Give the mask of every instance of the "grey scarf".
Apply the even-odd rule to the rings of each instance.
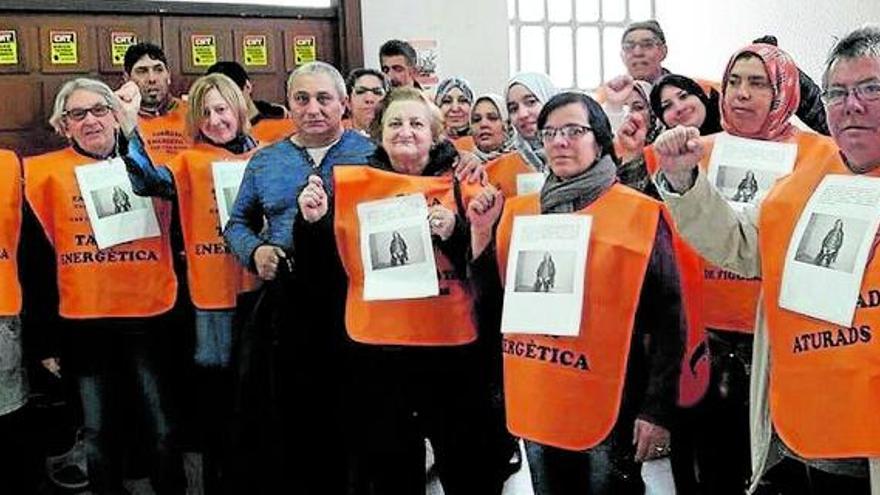
[[[564,180],[551,173],[547,178],[540,194],[541,213],[570,213],[581,210],[593,202],[604,192],[616,182],[616,167],[610,155],[605,155],[585,171],[574,177]]]

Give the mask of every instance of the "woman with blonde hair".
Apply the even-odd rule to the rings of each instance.
[[[124,136],[120,140],[120,150],[136,194],[177,200],[186,257],[189,295],[195,308],[195,346],[194,359],[199,375],[196,381],[200,396],[197,402],[204,444],[205,484],[209,492],[221,488],[221,463],[226,409],[232,395],[231,371],[229,365],[231,360],[233,319],[238,293],[256,287],[256,279],[230,253],[221,234],[223,222],[218,212],[228,210],[225,200],[227,194],[234,198],[239,184],[234,179],[217,184],[215,178],[233,175],[259,147],[251,136],[246,100],[237,85],[224,74],[215,73],[198,78],[190,89],[186,127],[195,145],[179,154],[168,164],[154,166],[146,152],[136,127],[139,93],[136,86],[124,85],[117,93],[122,103]]]

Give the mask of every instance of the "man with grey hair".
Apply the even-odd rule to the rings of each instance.
[[[664,132],[654,144],[661,169],[655,179],[681,233],[709,261],[746,277],[762,277],[762,308],[756,321],[751,395],[753,491],[763,479],[776,484],[783,493],[870,494],[867,458],[880,453],[880,430],[870,425],[876,424],[876,352],[872,347],[874,330],[880,327],[880,314],[870,296],[880,284],[880,257],[871,255],[865,270],[851,325],[842,326],[782,308],[779,303],[783,271],[790,262],[786,255],[797,222],[805,214],[805,206],[823,179],[832,174],[841,177],[876,176],[880,170],[880,26],[866,26],[853,31],[836,43],[826,61],[822,95],[831,134],[837,147],[824,145],[798,151],[811,157],[809,167],[800,167],[777,183],[759,208],[736,213],[696,165],[703,149],[697,129],[683,127]]]
[[[240,189],[224,233],[229,246],[242,264],[252,269],[264,280],[274,279],[280,262],[286,257],[284,251],[292,246],[292,227],[298,208],[296,201],[299,191],[305,185],[309,174],[319,174],[326,185],[332,183],[332,168],[337,164],[366,164],[376,145],[358,132],[345,130],[341,119],[347,103],[345,80],[332,65],[317,61],[300,66],[290,74],[287,83],[288,104],[297,129],[295,134],[258,152],[248,163]]]

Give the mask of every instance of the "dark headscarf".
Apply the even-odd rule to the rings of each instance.
[[[663,119],[663,111],[661,101],[661,93],[664,87],[671,85],[697,97],[705,107],[705,118],[699,129],[701,136],[722,132],[720,110],[720,94],[712,88],[708,96],[700,85],[692,79],[678,74],[668,74],[661,77],[653,87],[650,96],[650,103],[652,110],[657,117],[665,126],[670,127]]]

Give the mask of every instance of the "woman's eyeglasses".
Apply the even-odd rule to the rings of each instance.
[[[592,127],[581,125],[571,124],[556,128],[549,127],[539,130],[538,134],[543,142],[551,142],[557,135],[561,135],[565,140],[573,140],[578,139],[587,133],[592,131]]]

